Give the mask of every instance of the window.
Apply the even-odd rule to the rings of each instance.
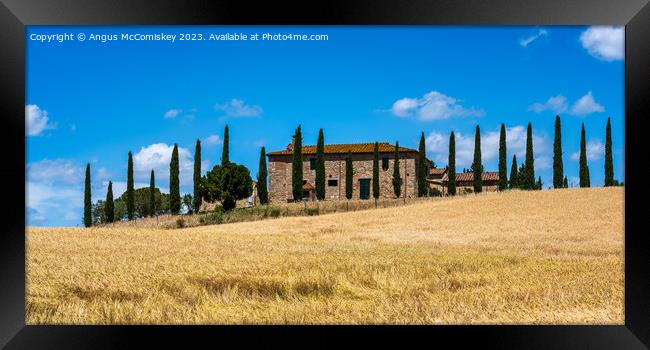
[[[383,171],[388,170],[389,166],[389,158],[382,158],[382,169],[385,170]]]
[[[316,158],[310,158],[310,170],[315,170],[316,168]]]
[[[338,180],[334,179],[329,179],[328,182],[328,186],[333,187],[339,186],[338,185]]]

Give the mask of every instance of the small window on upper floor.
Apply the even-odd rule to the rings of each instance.
[[[389,158],[382,158],[382,169],[385,170],[383,171],[388,170],[389,166]]]

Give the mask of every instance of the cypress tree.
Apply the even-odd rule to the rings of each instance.
[[[605,181],[604,186],[615,186],[614,180],[613,169],[612,148],[611,127],[611,122],[609,117],[608,119],[606,129],[606,133],[605,156]]]
[[[541,176],[539,176],[537,181],[536,184],[535,189],[540,190],[542,190],[542,186],[543,186],[541,178]]]
[[[114,203],[113,198],[112,183],[113,182],[109,181],[104,209],[105,210],[106,222],[110,223],[114,222]]]
[[[566,176],[565,176],[563,180],[563,188],[569,188],[568,184],[568,180]]]
[[[500,132],[499,155],[499,176],[498,187],[499,191],[506,190],[508,186],[507,171],[507,163],[506,140],[506,131],[505,126],[502,122]]]
[[[229,161],[229,130],[228,125],[226,125],[224,131],[223,147],[222,151],[221,164],[222,166],[226,165]]]
[[[379,198],[380,194],[379,171],[379,157],[378,144],[379,143],[375,142],[373,156],[373,165],[372,188],[373,196],[375,199]]]
[[[510,189],[514,189],[519,188],[519,182],[518,184],[519,177],[517,164],[516,155],[513,155],[513,159],[510,174],[510,180],[509,187]]]
[[[172,214],[177,214],[180,212],[181,204],[180,192],[179,183],[179,162],[178,147],[175,143],[174,146],[171,158],[170,167],[170,210]]]
[[[586,187],[589,188],[590,186],[590,181],[589,168],[587,165],[586,172]]]
[[[88,227],[92,226],[92,210],[91,189],[90,166],[88,162],[85,173],[84,205],[84,213],[83,217],[84,227]]]
[[[580,187],[588,187],[588,168],[586,154],[586,137],[585,132],[584,123],[582,123],[581,133],[580,148],[579,167]]]
[[[427,195],[427,187],[426,176],[427,178],[425,161],[426,157],[426,150],[424,133],[422,131],[421,136],[419,143],[418,158],[418,162],[416,176],[417,176],[418,196],[422,197],[423,196]]]
[[[346,197],[348,200],[352,198],[353,192],[353,170],[352,155],[350,150],[349,149],[348,154],[346,160],[346,186],[345,184]]]
[[[130,151],[128,154],[127,181],[127,210],[128,220],[134,220],[135,206],[134,188],[133,169],[133,165],[132,154]]]
[[[449,146],[449,150],[448,169],[447,174],[448,172],[448,195],[452,196],[456,195],[456,178],[455,155],[455,136],[453,130],[450,135]]]
[[[399,159],[399,142],[397,141],[395,146],[394,157],[394,168],[392,181],[394,192],[397,199],[401,196],[401,181]]]
[[[293,199],[296,201],[302,200],[303,176],[302,144],[301,126],[299,125],[296,130],[294,136],[292,167],[292,189]]]
[[[527,130],[526,151],[524,182],[522,185],[524,189],[531,190],[535,188],[534,159],[533,147],[532,130],[532,126],[530,122],[529,122]]]
[[[555,124],[554,152],[553,161],[553,188],[563,188],[563,177],[564,179],[563,170],[562,150],[561,139],[561,123],[559,115],[556,115]]]
[[[201,142],[197,138],[195,149],[194,163],[193,184],[193,199],[192,208],[194,212],[198,213],[201,203],[202,199],[201,178]]]
[[[324,138],[323,131],[322,127],[319,131],[316,154],[316,176],[315,178],[316,196],[318,200],[325,200],[325,172],[324,149]]]
[[[155,200],[155,178],[154,171],[152,168],[150,177],[149,198],[150,217],[156,215],[156,209],[157,211]]]
[[[473,178],[473,182],[474,192],[478,193],[482,192],[482,170],[481,155],[480,132],[480,128],[477,124],[476,128],[475,139],[474,159],[472,164]]]
[[[261,204],[268,204],[267,175],[267,165],[266,160],[265,147],[263,146],[260,153],[259,168],[257,182],[258,182],[257,187],[258,195]]]

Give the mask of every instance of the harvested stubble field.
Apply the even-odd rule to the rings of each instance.
[[[624,324],[624,272],[623,268],[624,188],[596,188],[490,194],[415,203],[401,207],[306,217],[292,217],[172,230],[121,227],[84,229],[72,228],[29,228],[27,235],[27,280],[26,313],[28,324],[119,324],[328,323],[527,324]]]

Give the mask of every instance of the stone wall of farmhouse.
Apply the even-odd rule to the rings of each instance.
[[[292,160],[291,155],[269,156],[269,177],[268,181],[269,191],[270,202],[285,202],[292,197],[291,172]],[[326,200],[332,200],[345,199],[345,161],[347,154],[325,154]],[[403,183],[401,197],[417,197],[416,161],[417,153],[411,154],[400,154],[400,173]],[[360,193],[360,179],[370,179],[370,198],[372,198],[372,170],[373,154],[353,154],[353,199],[359,199]],[[392,182],[394,159],[394,153],[379,155],[380,198],[395,198]],[[316,155],[303,155],[303,179],[315,187],[315,170],[310,169],[310,159]],[[388,167],[385,171],[382,167],[382,158],[388,158]]]

